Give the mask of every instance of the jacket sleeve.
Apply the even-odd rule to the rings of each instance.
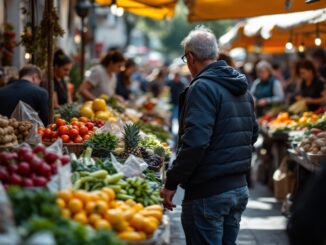
[[[173,163],[171,168],[167,173],[167,179],[164,187],[170,190],[175,190],[178,184],[186,182],[192,174],[204,155],[205,151],[209,145],[213,131],[216,115],[217,106],[216,99],[212,92],[205,84],[197,82],[188,92],[185,103],[184,122],[184,133],[181,137],[180,144],[181,146],[177,154],[176,159]]]
[[[277,80],[274,81],[273,90],[273,94],[275,94],[271,97],[269,98],[266,98],[268,103],[279,103],[283,101],[284,99],[284,93],[281,82]]]

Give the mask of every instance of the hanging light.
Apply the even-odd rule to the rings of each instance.
[[[305,0],[305,3],[308,4],[320,1],[321,0]]]
[[[31,54],[27,52],[26,52],[24,56],[26,60],[29,60],[31,58]]]
[[[304,53],[305,49],[305,46],[303,42],[299,45],[298,50],[300,53]]]
[[[292,30],[291,30],[289,39],[287,43],[286,42],[285,47],[286,51],[293,51],[294,46],[292,42],[292,38],[293,34]]]
[[[317,22],[316,29],[316,37],[314,41],[316,46],[321,46],[322,41],[320,37],[319,25]]]

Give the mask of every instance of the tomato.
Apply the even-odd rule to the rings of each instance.
[[[83,142],[83,138],[79,135],[74,139],[74,143],[82,143]]]
[[[77,121],[75,121],[71,123],[71,126],[74,126],[79,127],[79,122]]]
[[[79,132],[81,136],[86,135],[88,132],[88,128],[85,126],[83,126],[79,128]]]
[[[56,131],[52,131],[51,134],[51,138],[53,139],[57,139],[58,137],[58,132]]]
[[[78,135],[79,137],[79,130],[77,128],[74,128],[70,129],[70,130],[69,134],[70,138],[75,139]]]
[[[86,117],[80,117],[79,120],[81,122],[86,123],[90,120]]]
[[[84,125],[89,129],[87,130],[92,130],[94,126],[95,125],[91,122],[88,122]]]
[[[38,127],[38,134],[42,135],[43,137],[45,129],[44,127],[40,127],[39,129]]]
[[[57,119],[56,122],[56,124],[58,127],[66,125],[66,121],[63,119]]]
[[[56,130],[57,129],[57,125],[55,124],[51,124],[47,127],[50,128],[52,130]]]
[[[50,128],[46,128],[44,131],[44,137],[47,138],[51,138],[52,134],[52,130]]]
[[[83,136],[83,139],[84,141],[88,139],[90,136],[91,135],[87,134]]]
[[[70,138],[69,135],[65,134],[63,135],[61,135],[61,140],[62,138],[63,143],[69,143],[70,142]]]
[[[60,126],[58,130],[58,133],[61,135],[67,135],[69,131],[67,126]]]

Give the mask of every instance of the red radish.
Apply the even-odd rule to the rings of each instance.
[[[31,169],[34,171],[32,172],[37,172],[37,171],[42,163],[43,162],[39,157],[35,156],[34,157],[30,163]]]
[[[26,162],[21,162],[18,166],[17,173],[21,175],[22,176],[29,176],[30,174],[31,169],[29,164]]]
[[[6,169],[4,168],[0,168],[0,181],[5,182],[7,182],[9,177],[9,175]]]
[[[18,149],[17,153],[19,157],[20,160],[24,160],[25,153],[26,154],[30,152],[30,149],[26,147],[22,147]]]
[[[54,175],[55,174],[57,174],[57,165],[54,163],[50,165],[51,169],[51,173]]]
[[[10,164],[7,168],[8,172],[11,174],[17,173],[18,167],[18,166],[14,164]]]
[[[65,165],[69,163],[70,162],[70,158],[69,155],[64,155],[61,157],[60,158],[62,165]]]
[[[21,159],[24,161],[29,162],[31,162],[34,156],[34,154],[30,151],[28,152],[26,152],[26,153],[22,155]]]
[[[40,154],[38,153],[44,154],[46,150],[46,147],[44,145],[40,144],[39,144],[33,149],[33,153],[36,154]]]
[[[39,177],[37,176],[33,178],[34,186],[40,187],[44,187],[47,183],[47,179],[44,177]]]
[[[22,183],[22,178],[18,175],[14,173],[15,174],[10,175],[9,178],[9,183],[13,185],[21,185]]]
[[[46,152],[44,158],[45,161],[50,164],[55,162],[58,158],[58,155],[56,153],[49,151],[50,152]]]
[[[38,173],[42,176],[47,177],[45,178],[49,178],[51,177],[51,173],[52,173],[50,165],[46,164],[41,164],[40,169],[39,167],[39,171]]]
[[[11,160],[18,160],[18,154],[16,152],[12,152],[14,153],[11,153]]]
[[[34,187],[34,183],[32,179],[28,178],[24,178],[26,179],[23,179],[22,185],[26,187]]]

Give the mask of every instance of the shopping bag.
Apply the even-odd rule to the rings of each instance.
[[[286,155],[282,160],[282,161],[278,169],[274,172],[273,176],[274,190],[274,194],[275,198],[280,199],[282,200],[286,198],[287,193],[292,193],[294,185],[294,176],[293,172],[289,171],[288,168],[287,164],[288,158]]]

